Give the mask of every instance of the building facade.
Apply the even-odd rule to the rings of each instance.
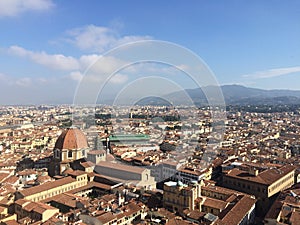
[[[70,176],[56,180],[52,182],[41,184],[43,185],[36,186],[22,190],[16,192],[15,194],[15,198],[18,199],[24,199],[36,202],[52,197],[65,192],[73,190],[80,187],[86,186],[88,182],[88,178],[86,173],[79,173],[76,177],[72,177]]]
[[[228,171],[223,174],[223,179],[222,183],[225,187],[246,193],[253,195],[258,199],[257,208],[262,214],[266,213],[266,209],[270,206],[270,199],[277,193],[290,187],[294,184],[295,180],[295,167],[291,165],[287,165],[277,168],[267,169],[263,171],[253,168],[249,168],[248,170],[244,170],[236,168]]]
[[[193,185],[187,185],[180,182],[169,181],[169,182],[164,183],[164,187],[163,202],[164,207],[172,211],[181,213],[182,214],[185,209],[193,210],[197,208],[202,208],[199,206],[196,207],[196,201],[195,201],[201,194],[201,186],[200,184],[195,182]]]

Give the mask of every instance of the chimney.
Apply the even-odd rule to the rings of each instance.
[[[249,174],[253,176],[257,176],[259,174],[259,170],[255,168],[250,168],[249,170]]]

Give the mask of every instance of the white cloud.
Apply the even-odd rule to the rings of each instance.
[[[17,79],[15,83],[16,85],[24,87],[28,87],[31,86],[32,82],[32,79],[28,77],[24,77],[24,78]]]
[[[109,80],[110,83],[116,84],[120,84],[124,83],[128,80],[128,76],[124,74],[118,74],[120,73],[116,74],[110,78],[112,79]]]
[[[86,26],[72,29],[67,31],[67,36],[66,40],[76,46],[82,50],[87,50],[97,52],[102,52],[110,49],[119,45],[131,42],[142,40],[151,39],[151,36],[137,36],[133,35],[125,36],[121,37],[117,30],[112,28],[92,25],[88,25]]]
[[[243,77],[248,78],[258,79],[267,78],[271,78],[286,75],[293,73],[300,72],[300,66],[296,66],[298,67],[289,67],[281,68],[271,69],[263,71],[259,71],[249,74],[243,75]]]
[[[14,55],[28,59],[36,63],[44,66],[51,69],[61,71],[67,71],[68,73],[67,77],[72,80],[77,82],[82,80],[83,77],[85,82],[104,82],[108,74],[112,73],[112,71],[115,71],[123,65],[124,65],[124,61],[113,57],[107,56],[100,56],[95,54],[87,55],[82,55],[79,59],[69,56],[65,56],[61,54],[55,54],[51,55],[44,52],[37,52],[28,50],[23,48],[19,46],[12,46],[8,48],[8,52]],[[119,84],[127,81],[127,76],[121,75],[115,75],[110,82],[114,84]],[[17,81],[17,85],[27,86],[30,84],[28,79],[22,79]],[[46,83],[48,80],[42,79],[38,81],[41,83]],[[1,76],[0,75],[0,79],[3,79],[5,75]]]
[[[0,17],[7,17],[16,16],[24,12],[29,11],[43,11],[51,9],[54,5],[54,3],[50,0],[0,0]]]
[[[96,85],[100,83],[105,83],[105,78],[97,74],[93,73],[84,74],[79,71],[74,71],[70,73],[69,78],[72,80],[76,81],[80,81],[86,84],[85,82]],[[119,73],[114,75],[107,80],[109,84],[121,84],[125,83],[128,79],[128,76],[124,74],[119,74]]]
[[[91,66],[89,73],[104,73],[111,72],[114,68],[118,68],[120,66],[124,64],[124,62],[118,59],[113,57],[105,56],[100,57],[100,56],[95,54],[87,55],[83,55],[78,59],[71,56],[65,56],[61,54],[55,54],[51,55],[44,52],[36,52],[28,50],[18,46],[12,46],[8,48],[8,52],[14,55],[25,58],[29,59],[34,62],[41,65],[54,70],[67,71],[85,71]],[[101,63],[96,63],[97,61],[101,61]]]
[[[27,76],[18,76],[8,75],[0,72],[0,84],[5,86],[6,87],[14,87],[18,86],[18,88],[39,87],[50,87],[49,84],[53,84],[57,85],[57,82],[61,82],[62,80],[61,78],[53,76],[54,77],[37,77],[31,76],[33,77]]]
[[[92,54],[90,55],[82,55],[79,59],[80,64],[82,69],[84,70],[91,66],[92,65],[98,60],[100,56],[96,54]]]
[[[72,80],[79,81],[83,78],[84,75],[79,71],[74,71],[69,74],[71,75],[69,75]]]
[[[51,55],[44,52],[38,52],[30,51],[18,46],[11,46],[8,50],[9,52],[13,54],[21,57],[28,58],[34,62],[52,69],[61,70],[75,70],[79,69],[80,65],[78,62],[78,60],[70,56],[65,56],[61,54],[57,54]]]
[[[90,66],[91,65],[92,65],[89,70],[89,73],[100,74],[98,73],[103,73],[105,74],[113,72],[126,64],[126,62],[120,59],[110,56],[102,56],[101,58],[100,56],[95,64],[91,64],[96,61],[91,62]],[[82,62],[82,57],[81,60]]]

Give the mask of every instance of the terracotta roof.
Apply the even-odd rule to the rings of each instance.
[[[195,220],[198,220],[206,215],[207,214],[198,210],[191,210],[193,211],[188,211],[186,215],[187,217]]]
[[[57,209],[49,205],[39,202],[33,202],[28,200],[22,199],[20,199],[16,201],[15,204],[19,205],[25,210],[28,212],[34,211],[35,212],[40,213],[38,214],[43,214],[45,211],[50,210],[55,210],[59,211]]]
[[[21,206],[22,206],[27,203],[28,203],[28,200],[24,199],[19,199],[15,201],[15,204],[17,204]]]
[[[56,187],[58,187],[66,184],[71,183],[76,181],[77,180],[71,177],[66,177],[64,178],[50,182],[49,182],[36,186],[22,190],[20,192],[24,197],[27,196],[28,196],[44,191],[52,189]]]
[[[14,220],[11,220],[3,222],[4,224],[9,225],[19,225],[21,224]]]
[[[21,176],[34,174],[38,174],[36,173],[38,172],[32,169],[26,169],[22,171],[19,171],[17,174]]]
[[[83,132],[76,128],[71,127],[64,131],[62,133],[58,138],[55,144],[55,149],[61,149],[59,150],[66,149],[81,149],[88,148],[88,143],[86,137],[83,133]]]
[[[75,176],[76,177],[81,175],[88,174],[86,172],[79,170],[73,170],[69,169],[64,172],[66,174],[74,177]]]
[[[251,176],[248,172],[235,168],[228,172],[228,174],[226,174],[226,176],[233,177],[240,179],[247,180],[258,183],[263,184],[270,185],[277,181],[279,179],[286,175],[296,169],[295,168],[295,167],[291,165],[285,165],[278,169],[275,168],[266,170],[260,173],[256,176]]]
[[[85,162],[82,162],[79,164],[85,168],[89,168],[95,166],[95,164],[93,162],[89,161]]]
[[[297,211],[293,211],[291,216],[290,219],[291,224],[294,225],[299,224],[300,218],[300,213],[297,209]]]
[[[67,193],[62,193],[62,194],[52,197],[52,200],[51,201],[47,201],[49,202],[54,201],[52,202],[57,202],[61,204],[72,208],[76,208],[76,204],[77,200],[76,197],[73,196]]]
[[[7,173],[0,173],[0,182],[7,178],[7,177],[11,175]]]
[[[219,217],[221,222],[220,224],[229,225],[236,225],[240,224],[243,219],[246,215],[251,209],[256,202],[256,199],[253,198],[248,196],[244,196],[227,212],[225,209],[224,211],[220,213]],[[224,214],[226,215],[221,215]]]
[[[92,150],[86,153],[89,155],[95,155],[100,154],[104,154],[107,152],[104,150]]]
[[[11,176],[7,178],[3,181],[1,182],[4,183],[14,184],[19,181],[19,178],[15,176]]]
[[[167,225],[180,225],[178,224],[183,225],[189,225],[196,224],[179,218],[172,218],[174,219],[170,219],[166,224]]]
[[[112,212],[107,212],[97,217],[98,220],[104,224],[109,222],[115,219],[115,214],[114,216]]]
[[[140,174],[144,172],[146,168],[135,166],[131,166],[118,163],[114,163],[105,161],[101,162],[99,162],[96,166],[95,171],[99,171],[96,169],[102,168],[100,167],[111,169],[127,171],[128,172]],[[101,171],[101,170],[102,169],[98,170]]]
[[[203,205],[208,207],[222,210],[226,208],[224,207],[226,207],[228,203],[224,201],[212,198],[206,198],[203,204]]]

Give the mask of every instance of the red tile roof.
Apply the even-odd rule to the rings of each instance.
[[[226,176],[233,177],[240,179],[246,180],[262,184],[270,185],[272,184],[282,177],[295,170],[295,167],[291,165],[286,165],[279,168],[275,168],[266,170],[260,173],[256,176],[253,176],[248,173],[248,172],[235,168],[230,171],[226,174]]]
[[[58,138],[55,144],[55,148],[58,149],[62,150],[63,149],[81,149],[88,148],[88,143],[86,137],[83,133],[83,132],[76,128],[72,128],[72,127],[62,132],[62,133]]]
[[[71,183],[76,181],[77,180],[71,177],[66,177],[61,179],[53,181],[54,182],[49,182],[36,186],[22,190],[20,192],[24,197],[32,195],[38,193],[61,186],[66,184]]]

